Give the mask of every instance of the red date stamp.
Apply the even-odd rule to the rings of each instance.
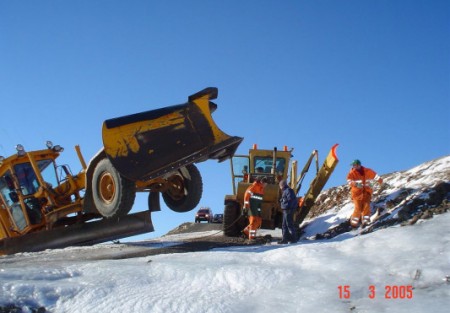
[[[413,285],[384,285],[384,299],[413,299]],[[338,285],[338,295],[340,299],[351,299],[351,289],[350,285]],[[368,286],[367,294],[369,299],[374,299],[378,296],[376,287],[377,286],[373,285]]]

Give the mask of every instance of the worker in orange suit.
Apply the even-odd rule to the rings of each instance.
[[[247,189],[244,195],[244,203],[243,212],[244,216],[248,215],[249,221],[249,225],[242,231],[249,240],[255,239],[257,230],[260,228],[262,223],[261,210],[264,192],[264,188],[268,180],[264,177],[256,177],[254,182]]]
[[[361,227],[364,227],[370,223],[370,218],[371,212],[370,207],[374,183],[377,182],[381,185],[383,181],[381,177],[376,172],[369,168],[362,166],[360,160],[354,160],[351,164],[352,168],[347,176],[347,181],[351,188],[351,196],[354,203],[354,210],[350,220],[350,223],[353,228],[358,228],[362,219]]]

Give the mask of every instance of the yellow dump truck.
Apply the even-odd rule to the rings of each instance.
[[[238,236],[248,223],[242,213],[245,191],[258,176],[267,178],[267,184],[264,189],[264,193],[261,211],[262,217],[262,229],[270,229],[281,228],[282,218],[282,211],[280,205],[281,192],[279,186],[279,182],[284,179],[298,196],[305,176],[314,160],[316,165],[316,174],[304,196],[298,198],[298,206],[294,216],[294,224],[298,227],[308,214],[316,199],[328,180],[338,163],[336,152],[338,143],[331,148],[322,166],[319,169],[318,151],[314,150],[300,173],[298,173],[298,162],[292,159],[293,148],[289,150],[286,146],[281,150],[276,149],[270,150],[259,149],[255,144],[249,151],[248,155],[234,155],[231,159],[231,170],[233,194],[225,196],[224,204],[223,231],[226,236]]]
[[[213,121],[211,114],[218,106],[210,100],[217,98],[218,90],[211,87],[189,96],[187,103],[111,119],[104,121],[102,131],[103,147],[87,164],[79,146],[74,147],[83,169],[78,173],[73,173],[68,165],[58,165],[56,161],[63,151],[62,147],[49,142],[44,150],[28,151],[21,145],[16,146],[16,153],[8,157],[0,156],[0,254],[8,254],[25,251],[37,251],[50,248],[58,248],[74,245],[98,243],[153,231],[150,212],[160,210],[160,194],[168,207],[177,212],[186,212],[196,207],[202,195],[202,178],[195,164],[210,159],[222,161],[232,157],[243,138],[230,136],[221,131]],[[148,192],[148,210],[130,214],[137,192]]]

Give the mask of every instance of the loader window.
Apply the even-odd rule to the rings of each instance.
[[[39,187],[39,183],[36,175],[30,163],[22,163],[14,166],[14,169],[17,176],[22,193],[25,196],[33,194],[37,191]],[[40,160],[36,163],[41,173],[42,177],[45,181],[53,186],[57,186],[58,183],[56,178],[56,174],[54,166],[48,166],[54,163],[52,160]]]
[[[248,177],[249,173],[249,157],[247,156],[234,156],[231,160],[232,173],[233,185],[233,193],[236,194],[238,183],[243,181]]]
[[[56,171],[53,160],[47,159],[49,160],[42,160],[38,161],[38,166],[40,170],[43,180],[48,183],[53,187],[55,187],[59,185],[58,181]]]
[[[27,227],[27,223],[25,217],[25,216],[20,205],[21,204],[15,203],[11,208],[11,214],[18,229],[21,231],[26,227]]]
[[[8,172],[0,178],[0,192],[4,202],[8,208],[13,219],[16,225],[18,230],[23,230],[27,225],[27,223],[23,212],[21,206],[18,202],[17,194],[14,188],[10,172]]]
[[[236,156],[232,158],[232,164],[233,176],[240,177],[242,178],[244,175],[249,173],[249,158],[246,156]]]
[[[272,168],[273,164],[273,158],[271,157],[255,157],[254,161],[255,163],[255,169],[261,168],[263,169],[263,173],[271,173]],[[277,175],[282,175],[284,172],[286,160],[283,158],[277,158],[275,167]]]
[[[28,195],[32,194],[36,192],[39,185],[37,179],[37,178],[32,167],[30,163],[21,163],[23,164],[18,164],[14,166],[14,170],[16,174],[23,195]]]
[[[14,203],[13,199],[10,197],[11,193],[14,189],[14,187],[12,184],[12,180],[10,175],[9,173],[4,176],[0,178],[0,192],[3,199],[6,205],[9,207]]]

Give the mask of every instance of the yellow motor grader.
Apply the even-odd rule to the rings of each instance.
[[[211,114],[218,106],[210,100],[217,98],[218,89],[210,87],[190,96],[187,103],[111,119],[104,121],[102,131],[103,147],[87,164],[79,146],[75,147],[82,169],[75,175],[68,165],[59,165],[55,162],[64,149],[47,141],[46,150],[26,151],[22,145],[16,145],[17,153],[6,158],[0,156],[0,255],[26,251],[37,251],[50,248],[61,248],[66,246],[98,243],[153,231],[150,212],[160,210],[160,194],[168,207],[177,212],[186,212],[196,207],[201,197],[203,188],[201,175],[194,164],[211,159],[222,161],[232,157],[243,138],[230,136],[221,131],[213,121]],[[148,210],[130,214],[137,192],[148,192]]]
[[[282,211],[280,205],[281,192],[279,186],[279,182],[284,179],[298,196],[304,179],[314,159],[316,166],[316,176],[312,181],[306,194],[302,197],[298,197],[298,206],[294,214],[294,224],[298,227],[308,214],[316,199],[328,180],[338,163],[336,152],[338,144],[332,147],[321,168],[319,168],[318,151],[314,150],[300,173],[298,173],[298,162],[292,159],[292,149],[288,150],[286,146],[281,150],[276,149],[270,150],[263,150],[254,145],[247,155],[234,155],[231,159],[231,171],[233,190],[233,194],[225,196],[224,204],[223,231],[225,236],[238,236],[248,223],[242,213],[245,191],[254,181],[258,177],[267,177],[267,183],[265,187],[261,211],[262,217],[262,229],[270,229],[281,228],[282,218]]]

